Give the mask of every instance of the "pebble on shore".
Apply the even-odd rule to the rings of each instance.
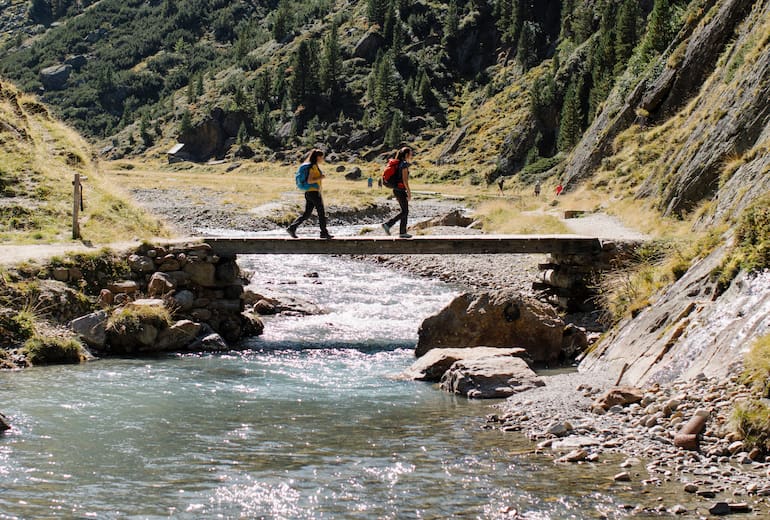
[[[596,374],[571,373],[545,377],[546,386],[509,398],[501,407],[501,413],[488,417],[488,421],[497,424],[502,431],[520,431],[536,444],[539,450],[553,450],[555,462],[563,463],[605,459],[611,455],[624,454],[627,458],[620,466],[623,471],[615,475],[615,482],[626,482],[632,477],[629,468],[641,465],[650,476],[642,485],[679,481],[684,492],[697,495],[702,499],[716,499],[720,504],[718,510],[733,513],[748,509],[770,515],[770,506],[764,497],[770,496],[770,464],[757,452],[750,453],[729,427],[729,418],[735,401],[749,397],[750,390],[739,383],[737,376],[725,381],[698,377],[691,381],[652,386],[642,391],[640,401],[623,404],[612,403],[608,410],[596,414],[595,398],[612,385]],[[703,431],[699,434],[697,452],[675,447],[674,438],[692,416],[703,418]],[[566,455],[557,454],[557,448],[570,447],[572,441],[575,449]],[[669,510],[675,514],[683,514],[688,511],[681,504]],[[733,504],[729,499],[736,496],[746,497],[748,501]]]

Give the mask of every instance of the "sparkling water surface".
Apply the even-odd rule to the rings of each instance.
[[[0,438],[0,518],[510,518],[513,510],[531,519],[614,517],[619,499],[633,499],[635,492],[613,486],[610,475],[618,469],[615,464],[586,471],[580,466],[555,466],[549,458],[522,454],[533,447],[519,435],[481,429],[484,415],[495,411],[489,402],[474,402],[438,391],[434,385],[401,380],[395,376],[411,364],[418,323],[450,301],[456,292],[444,285],[342,258],[253,256],[240,259],[243,267],[254,271],[255,284],[309,299],[325,309],[325,315],[269,319],[265,335],[247,342],[248,351],[219,355],[193,355],[140,359],[106,359],[78,366],[47,367],[0,373],[0,409],[9,417],[14,429]]]

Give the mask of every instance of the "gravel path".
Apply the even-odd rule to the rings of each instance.
[[[596,213],[574,218],[561,220],[574,234],[590,236],[596,236],[602,239],[615,240],[649,240],[649,236],[627,227],[617,218],[613,216],[601,213]]]

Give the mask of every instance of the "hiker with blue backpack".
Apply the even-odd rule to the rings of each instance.
[[[391,229],[396,222],[400,222],[399,229],[399,238],[413,238],[407,231],[408,203],[411,198],[411,191],[409,185],[409,164],[413,157],[413,150],[409,147],[404,147],[397,152],[395,158],[389,160],[388,164],[383,173],[382,180],[383,185],[393,189],[393,193],[400,206],[400,213],[382,225],[386,234],[391,235]]]
[[[322,181],[325,177],[319,166],[324,160],[324,152],[318,149],[313,149],[309,153],[303,163],[299,168],[295,176],[295,181],[298,188],[304,192],[305,202],[305,211],[286,230],[292,238],[297,238],[296,231],[299,225],[310,217],[314,208],[318,215],[320,230],[320,238],[325,239],[329,239],[333,238],[329,233],[327,229],[327,221],[321,191],[322,185]]]

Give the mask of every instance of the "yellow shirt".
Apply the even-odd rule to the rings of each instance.
[[[315,164],[310,167],[308,178],[308,184],[318,184],[319,188],[311,187],[306,191],[321,191],[321,187],[322,183],[323,175],[319,167]]]

